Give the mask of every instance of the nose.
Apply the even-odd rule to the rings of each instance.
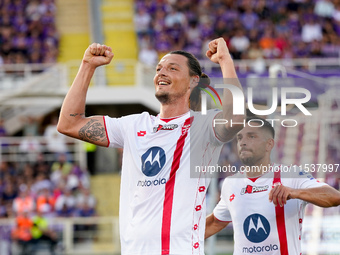
[[[166,76],[166,68],[164,67],[159,67],[159,68],[158,72],[157,72],[159,76]]]
[[[242,147],[246,146],[246,138],[244,137],[240,138],[239,137],[238,144],[241,148]]]

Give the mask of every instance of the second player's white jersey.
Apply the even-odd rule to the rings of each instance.
[[[120,226],[122,254],[141,255],[180,254],[186,255],[191,254],[204,254],[205,210],[205,198],[210,179],[202,175],[197,178],[190,178],[190,163],[198,166],[217,163],[223,143],[216,138],[213,129],[213,119],[218,112],[209,110],[207,115],[203,116],[199,113],[191,112],[171,120],[163,120],[156,116],[151,116],[147,113],[132,115],[120,118],[113,118],[105,117],[105,123],[110,147],[123,147],[123,164],[120,197]],[[190,144],[195,147],[195,155],[190,155]]]
[[[276,171],[283,167],[279,165],[274,165],[271,171],[268,172],[256,179],[250,179],[246,177],[244,172],[225,179],[221,192],[221,200],[215,208],[213,213],[216,218],[221,221],[232,221],[234,232],[234,255],[249,254],[274,255],[301,255],[301,232],[304,213],[304,209],[307,203],[298,199],[291,199],[282,207],[276,206],[271,202],[269,202],[269,193],[274,185],[280,183],[283,185],[296,189],[319,187],[326,184],[319,182],[310,175],[298,168],[292,168],[290,172]]]

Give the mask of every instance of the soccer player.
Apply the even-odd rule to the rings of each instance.
[[[323,207],[339,206],[340,202],[340,192],[324,183],[320,183],[309,174],[297,167],[289,167],[271,162],[270,155],[274,145],[274,130],[270,123],[260,118],[248,118],[246,126],[237,134],[237,146],[240,159],[244,165],[241,171],[234,175],[225,179],[221,191],[221,198],[214,210],[206,219],[206,238],[218,232],[232,222],[234,230],[234,255],[245,254],[278,255],[301,254],[301,235],[304,210],[307,203],[311,203]]]
[[[155,254],[204,254],[205,206],[205,195],[210,179],[202,175],[197,178],[190,178],[190,164],[200,165],[216,164],[222,145],[233,137],[244,126],[240,124],[230,125],[231,121],[241,123],[245,120],[243,115],[233,115],[233,105],[232,94],[227,90],[223,92],[223,110],[209,110],[206,115],[189,110],[189,97],[193,93],[197,95],[198,87],[209,81],[203,74],[199,63],[195,57],[187,52],[177,51],[165,55],[158,63],[154,79],[155,95],[160,102],[160,113],[155,117],[146,112],[117,118],[99,116],[85,117],[85,100],[89,84],[96,67],[110,63],[113,57],[111,47],[93,43],[85,52],[79,71],[63,103],[58,126],[58,130],[62,133],[100,146],[123,147],[123,160],[120,197],[120,233],[122,254],[146,255]],[[220,65],[224,78],[231,78],[230,83],[241,89],[232,60],[224,39],[220,38],[210,42],[206,55],[211,61]],[[228,124],[213,126],[214,118],[229,120]],[[195,147],[195,153],[189,152]],[[198,103],[196,99],[190,102]]]

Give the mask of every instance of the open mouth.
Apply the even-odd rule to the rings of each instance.
[[[157,86],[167,86],[171,84],[169,81],[161,80],[160,81],[159,80],[157,84],[159,85]]]

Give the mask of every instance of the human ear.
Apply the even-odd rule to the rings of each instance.
[[[266,146],[266,151],[269,151],[270,152],[273,148],[275,144],[275,142],[273,138],[269,138],[267,141]]]
[[[194,75],[196,76],[192,76],[190,79],[190,88],[191,90],[197,86],[199,82],[199,78],[200,79],[198,75]]]

